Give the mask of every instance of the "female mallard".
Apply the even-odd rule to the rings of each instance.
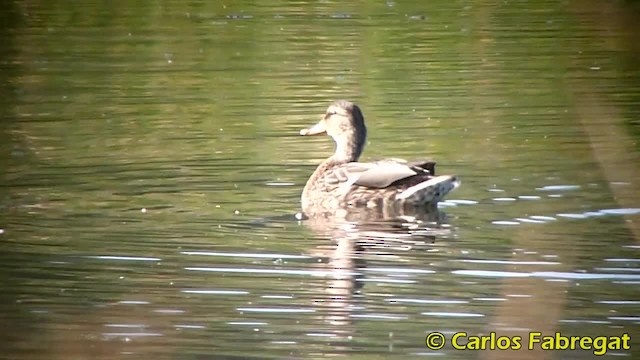
[[[299,131],[301,135],[314,135],[326,133],[333,138],[336,144],[335,153],[319,165],[307,182],[301,196],[302,210],[306,215],[335,213],[338,209],[364,206],[369,207],[406,206],[428,206],[437,204],[447,193],[459,185],[457,178],[449,175],[435,176],[435,162],[429,161],[410,163],[394,160],[387,160],[371,163],[357,162],[366,142],[366,129],[362,112],[358,106],[348,101],[338,100],[329,106],[325,115],[316,126]]]

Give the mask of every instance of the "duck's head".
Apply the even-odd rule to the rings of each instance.
[[[324,117],[317,124],[310,128],[301,130],[299,135],[317,135],[326,133],[333,138],[336,144],[336,150],[333,159],[337,161],[344,161],[346,162],[357,161],[364,147],[366,139],[366,128],[363,115],[359,107],[351,102],[344,100],[337,100],[329,106]]]

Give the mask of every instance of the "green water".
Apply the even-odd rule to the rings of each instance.
[[[592,351],[490,351],[428,350],[423,343],[427,332],[484,334],[521,335],[531,331],[587,336],[631,334],[631,350],[610,350],[608,354],[635,357],[639,350],[640,218],[639,121],[640,70],[637,23],[640,10],[633,1],[460,1],[252,2],[246,1],[74,2],[14,1],[0,5],[0,247],[2,251],[0,305],[3,356],[12,359],[92,359],[317,358],[418,358],[439,354],[447,358],[593,358]],[[437,159],[439,173],[456,173],[463,182],[441,207],[443,227],[426,233],[380,224],[350,224],[295,221],[301,189],[316,165],[334,150],[329,137],[301,138],[297,131],[316,122],[333,99],[351,99],[363,109],[369,131],[364,161],[388,157]]]

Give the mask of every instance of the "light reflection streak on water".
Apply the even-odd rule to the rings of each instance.
[[[640,280],[640,275],[604,273],[581,273],[559,272],[514,272],[502,271],[480,270],[453,270],[452,274],[480,277],[492,277],[496,278],[517,277],[522,278],[526,277],[550,279],[585,280],[601,280],[605,279],[610,280],[618,280],[622,279],[629,280]]]
[[[424,299],[419,299],[397,298],[385,299],[385,300],[392,303],[404,303],[427,304],[464,304],[470,302],[465,300],[446,300]]]
[[[452,259],[451,262],[477,263],[482,264],[492,264],[515,265],[557,265],[562,264],[558,262],[536,261],[519,261],[503,260],[499,260],[469,259]]]
[[[312,257],[308,256],[297,255],[281,254],[262,254],[240,253],[213,252],[199,251],[184,251],[180,254],[187,255],[210,256],[228,257],[241,258],[255,258],[278,259],[308,259]]]
[[[298,275],[319,277],[338,276],[353,276],[360,275],[360,273],[351,271],[338,269],[336,270],[309,270],[263,269],[235,268],[224,268],[202,267],[186,267],[185,270],[191,271],[214,272],[242,273],[255,274],[268,274],[291,275]]]
[[[295,308],[271,308],[263,307],[265,308],[251,307],[240,307],[235,309],[242,312],[266,313],[288,313],[286,314],[293,313],[312,313],[316,311],[315,309]]]
[[[484,314],[474,313],[451,312],[450,312],[421,312],[422,315],[438,317],[462,317],[460,318],[469,317],[469,318],[476,317],[482,317],[486,316]]]
[[[234,290],[227,290],[199,289],[186,289],[180,291],[184,293],[195,294],[201,294],[222,295],[246,295],[250,293],[248,291]]]
[[[159,261],[163,260],[160,258],[148,257],[144,257],[122,256],[104,256],[100,255],[102,256],[87,256],[87,258],[90,258],[104,260],[112,260],[131,261]]]

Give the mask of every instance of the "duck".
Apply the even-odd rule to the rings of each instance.
[[[435,161],[425,160],[409,162],[401,159],[389,159],[372,162],[358,162],[366,143],[367,131],[363,114],[359,106],[347,100],[337,100],[332,103],[318,123],[300,131],[300,135],[308,136],[325,134],[333,138],[335,145],[335,153],[319,164],[307,181],[301,195],[301,205],[303,214],[307,216],[329,215],[352,208],[437,208],[437,204],[448,193],[460,185],[460,181],[456,175],[435,175]]]

